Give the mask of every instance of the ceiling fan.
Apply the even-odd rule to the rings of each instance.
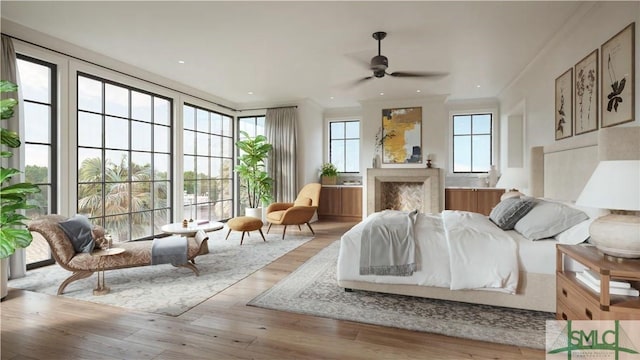
[[[387,33],[380,31],[372,34],[373,38],[378,41],[378,54],[372,58],[369,65],[369,69],[373,71],[373,75],[365,77],[356,81],[356,85],[372,78],[381,78],[386,75],[394,77],[426,78],[435,78],[448,75],[448,73],[440,72],[418,72],[398,71],[389,73],[386,71],[389,65],[387,57],[381,54],[381,41],[386,37]]]

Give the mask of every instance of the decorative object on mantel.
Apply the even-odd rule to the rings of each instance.
[[[575,203],[582,205],[599,208],[609,209],[618,212],[596,219],[591,225],[589,230],[592,242],[600,251],[611,256],[627,258],[640,258],[640,216],[636,214],[632,215],[620,214],[620,210],[635,212],[640,211],[640,160],[614,160],[600,162]]]
[[[575,66],[575,91],[574,114],[575,122],[574,127],[576,135],[594,131],[598,129],[598,49],[596,49],[580,61]]]
[[[525,168],[506,168],[503,172],[498,181],[496,185],[497,188],[503,188],[507,190],[501,197],[501,201],[509,197],[522,196],[524,192],[528,187],[528,174]]]
[[[571,68],[555,79],[555,140],[558,140],[573,136],[573,94],[572,90],[573,82],[573,68]]]
[[[427,158],[426,165],[427,168],[432,168],[432,166],[433,154],[427,154]]]
[[[635,23],[631,23],[601,46],[602,63],[601,66],[601,79],[602,91],[600,104],[602,111],[601,118],[602,128],[628,122],[634,121],[635,95],[635,79],[634,75],[635,59]]]
[[[373,168],[379,168],[381,162],[380,153],[384,145],[385,141],[392,138],[396,136],[396,131],[386,132],[382,126],[378,130],[376,134],[375,141],[375,147],[373,160],[372,165]]]
[[[394,134],[394,136],[387,138],[383,141],[382,164],[402,164],[409,163],[418,164],[422,163],[422,107],[413,107],[410,108],[382,109],[382,120],[383,134]]]
[[[338,174],[336,166],[331,163],[324,163],[321,168],[321,181],[322,185],[336,185],[337,181],[337,176]]]

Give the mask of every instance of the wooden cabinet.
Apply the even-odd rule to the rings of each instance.
[[[461,210],[474,212],[489,215],[493,207],[500,202],[500,197],[504,194],[505,190],[503,189],[489,188],[445,188],[445,209],[450,210]]]
[[[362,188],[353,186],[323,186],[321,191],[318,211],[318,215],[320,219],[344,221],[360,221],[362,218]]]
[[[565,245],[557,244],[556,273],[556,286],[557,308],[556,319],[564,320],[640,320],[640,297],[635,296],[609,295],[610,280],[621,280],[629,282],[637,288],[640,284],[640,259],[625,259],[609,257],[601,253],[593,246],[571,245]],[[565,270],[564,260],[568,257],[580,263],[599,275],[600,279],[600,291],[597,292],[589,288],[578,279],[575,272]]]

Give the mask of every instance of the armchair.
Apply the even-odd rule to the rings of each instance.
[[[318,207],[321,188],[321,184],[317,183],[311,183],[304,186],[300,191],[294,203],[273,203],[269,205],[266,211],[266,219],[269,224],[267,231],[268,234],[273,224],[284,225],[282,237],[284,239],[286,231],[287,225],[297,225],[299,229],[301,224],[306,224],[314,235],[316,234],[309,223],[316,211]]]

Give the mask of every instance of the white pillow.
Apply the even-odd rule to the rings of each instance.
[[[610,214],[610,210],[606,209],[592,207],[580,205],[578,205],[573,201],[556,200],[548,198],[542,198],[542,200],[547,201],[555,202],[563,204],[572,208],[574,208],[584,212],[589,218],[594,219],[600,217],[605,216]]]
[[[590,237],[589,228],[591,224],[596,219],[591,218],[586,220],[585,220],[574,226],[558,234],[554,237],[559,243],[563,244],[576,245],[584,242]]]
[[[557,202],[538,200],[538,202],[529,212],[516,223],[514,229],[526,238],[530,240],[537,240],[555,236],[561,232],[574,226],[589,218],[586,214],[580,210]]]

